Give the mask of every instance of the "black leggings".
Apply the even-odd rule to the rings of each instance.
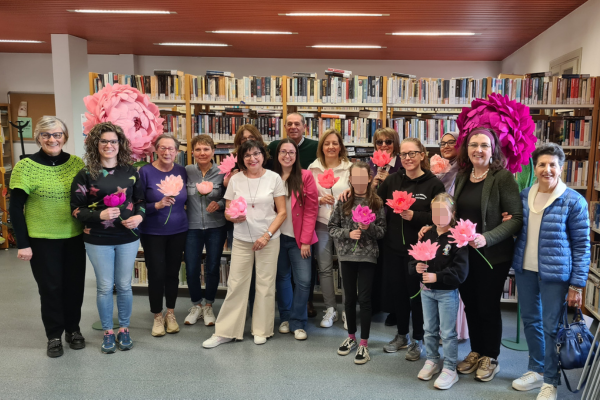
[[[348,334],[353,334],[357,331],[356,324],[356,303],[358,299],[360,306],[361,333],[361,339],[367,340],[369,338],[372,312],[371,299],[373,280],[375,273],[376,264],[368,262],[356,262],[342,261],[341,264],[343,278],[342,283],[344,287],[345,295],[345,310],[348,329]]]
[[[156,314],[162,312],[163,308],[163,294],[166,300],[166,306],[169,310],[175,308],[178,291],[179,279],[179,274],[182,262],[184,248],[186,243],[187,231],[181,233],[170,235],[155,235],[141,234],[141,241],[144,251],[145,260],[148,273],[148,289],[151,312]]]

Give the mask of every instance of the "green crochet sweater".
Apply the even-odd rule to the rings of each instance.
[[[26,158],[17,163],[12,172],[10,184],[11,189],[20,188],[28,194],[28,198],[25,204],[25,218],[29,236],[33,238],[58,239],[64,239],[74,237],[82,234],[82,224],[71,216],[70,200],[71,194],[71,184],[76,174],[84,167],[84,163],[79,157],[71,155],[68,161],[61,165],[55,166],[46,166]]]

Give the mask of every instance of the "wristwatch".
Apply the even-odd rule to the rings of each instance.
[[[267,231],[267,235],[268,234],[271,239],[273,235],[270,231],[269,231]]]

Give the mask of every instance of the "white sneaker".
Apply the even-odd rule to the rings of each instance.
[[[191,325],[195,324],[198,320],[203,318],[203,308],[201,304],[197,304],[199,305],[194,305],[189,309],[189,313],[185,319],[184,323],[187,325]]]
[[[216,318],[213,311],[213,307],[211,306],[204,306],[203,309],[203,315],[205,326],[214,326],[216,321]]]
[[[254,343],[258,345],[261,345],[267,342],[267,338],[262,336],[254,335]]]
[[[434,375],[440,372],[441,369],[439,364],[437,364],[430,360],[426,360],[425,364],[418,374],[418,379],[422,380],[427,381],[431,380]]]
[[[544,383],[541,388],[540,392],[537,397],[537,400],[556,400],[557,398],[557,388],[550,384],[548,384]]]
[[[290,333],[289,324],[289,322],[287,321],[285,321],[281,323],[279,329],[279,333],[284,334]]]
[[[454,371],[444,368],[441,373],[439,377],[435,380],[434,385],[437,389],[441,389],[443,390],[451,388],[459,379],[456,370]]]
[[[210,338],[203,342],[202,346],[205,348],[213,348],[219,346],[220,344],[229,342],[233,340],[232,338],[228,338],[222,337],[216,335],[212,335],[211,338]]]
[[[328,328],[332,326],[334,322],[338,321],[338,317],[337,313],[333,307],[329,307],[326,311],[324,316],[320,324],[320,326],[324,328]]]
[[[302,329],[298,329],[294,331],[294,336],[296,340],[306,340],[307,338],[307,333]]]
[[[513,389],[520,391],[527,391],[542,387],[543,383],[543,376],[536,372],[528,371],[523,376],[519,378],[514,380],[512,384]]]
[[[348,330],[347,322],[346,318],[346,314],[344,310],[342,313],[342,317],[343,325],[345,330]]]

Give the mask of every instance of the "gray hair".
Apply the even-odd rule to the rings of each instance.
[[[156,149],[157,151],[159,142],[163,139],[169,139],[174,141],[175,145],[177,151],[179,151],[180,143],[174,136],[167,134],[161,134],[161,135],[157,137],[154,143],[155,151]]]
[[[296,115],[301,117],[302,124],[305,125],[306,125],[306,121],[304,116],[301,114],[297,112],[294,112],[292,113],[287,114],[285,123],[286,122],[287,124],[287,121],[288,117],[292,115]]]
[[[58,127],[62,130],[65,139],[64,142],[67,143],[69,136],[68,129],[65,123],[60,119],[54,116],[42,116],[38,121],[35,127],[34,134],[34,139],[38,146],[41,146],[39,139],[40,134],[48,131]]]
[[[563,149],[558,145],[554,143],[544,143],[537,147],[536,149],[532,154],[532,156],[534,167],[536,166],[539,157],[545,155],[553,156],[557,157],[559,165],[562,168],[565,161],[565,155]]]

